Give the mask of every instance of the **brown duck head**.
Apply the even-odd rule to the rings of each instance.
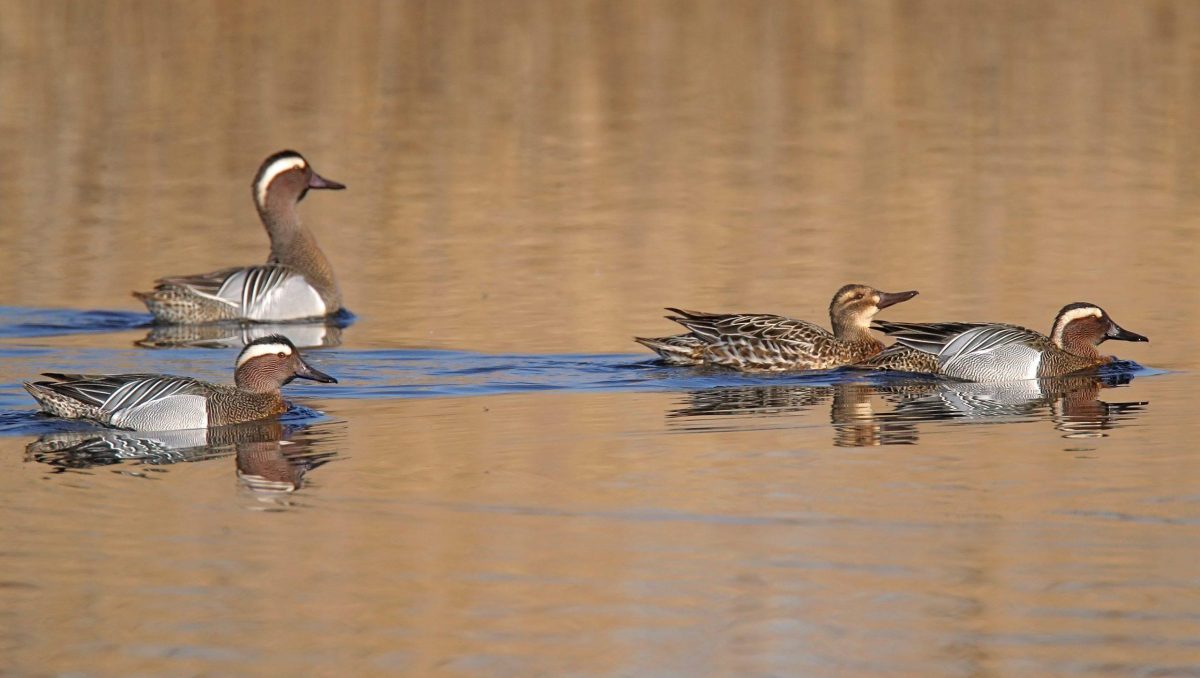
[[[872,318],[881,310],[890,306],[911,299],[919,293],[914,290],[893,293],[881,291],[867,285],[855,284],[847,284],[836,292],[831,302],[829,312],[834,335],[841,339],[854,334],[868,334]]]
[[[315,172],[303,156],[297,152],[290,150],[285,150],[274,154],[265,159],[256,174],[252,186],[255,202],[260,212],[265,215],[275,215],[290,212],[299,201],[303,199],[309,189],[321,189],[340,190],[346,187],[341,183],[326,179]]]
[[[1148,337],[1126,330],[1115,323],[1105,311],[1097,305],[1085,302],[1076,302],[1064,306],[1056,316],[1051,332],[1051,338],[1055,346],[1076,355],[1099,358],[1098,345],[1110,339],[1137,342],[1149,342]]]
[[[325,383],[337,383],[336,379],[314,368],[305,362],[291,341],[284,336],[278,334],[259,338],[245,346],[238,357],[235,370],[235,385],[245,390],[258,393],[276,392],[282,387],[298,377]]]

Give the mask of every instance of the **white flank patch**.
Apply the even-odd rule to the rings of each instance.
[[[1063,333],[1067,325],[1072,322],[1089,317],[1103,318],[1103,312],[1098,307],[1084,307],[1071,310],[1064,314],[1054,328],[1054,334],[1053,338],[1054,342],[1057,346],[1062,346]]]
[[[295,156],[286,156],[275,161],[264,171],[260,180],[255,189],[255,194],[259,205],[265,205],[266,198],[268,189],[273,180],[282,173],[295,169],[304,169],[307,165],[303,158]]]
[[[285,278],[242,308],[242,316],[254,320],[288,320],[324,316],[327,312],[325,304],[316,290],[300,275],[292,275]]]
[[[248,346],[239,357],[235,367],[240,367],[249,360],[260,356],[281,353],[289,356],[292,352],[292,348],[285,344],[275,343]]]
[[[205,397],[200,395],[182,395],[178,394],[155,399],[120,410],[111,417],[110,424],[140,431],[162,431],[192,429],[202,429],[208,426],[207,401]]]

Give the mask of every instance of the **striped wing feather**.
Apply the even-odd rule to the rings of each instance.
[[[934,323],[910,323],[876,320],[872,324],[874,328],[896,338],[897,342],[918,350],[943,355],[990,350],[1005,344],[1024,343],[1040,347],[1049,344],[1049,340],[1038,332],[1014,325],[995,323],[976,323],[956,322]]]
[[[43,375],[58,381],[42,383],[45,387],[66,396],[112,413],[134,408],[152,401],[176,395],[205,395],[209,388],[202,382],[189,378],[147,374],[103,375],[88,375],[47,373]]]
[[[812,350],[814,338],[831,334],[827,331],[810,322],[769,314],[715,314],[667,308],[678,316],[667,316],[670,320],[680,323],[695,335],[708,343],[761,342],[772,342]]]
[[[260,265],[262,266],[234,267],[203,274],[165,278],[156,281],[158,285],[172,285],[185,287],[201,295],[219,300],[232,306],[248,309],[254,308],[259,301],[265,298],[293,278],[302,276],[292,268],[281,265]]]
[[[243,274],[231,276],[226,284],[232,289],[223,288],[219,294],[223,298],[237,298],[243,309],[250,309],[255,307],[261,299],[266,297],[291,278],[300,275],[289,267],[274,265],[247,267],[238,272]],[[241,290],[235,289],[240,282]]]
[[[1038,333],[1015,326],[1001,325],[986,325],[969,329],[950,338],[939,352],[940,357],[948,361],[960,356],[991,352],[1004,347],[1019,344],[1027,344],[1041,337]]]
[[[965,332],[977,328],[996,326],[988,323],[947,322],[941,323],[910,323],[875,320],[872,324],[873,328],[896,338],[899,344],[921,351],[937,355],[941,354],[946,344]]]

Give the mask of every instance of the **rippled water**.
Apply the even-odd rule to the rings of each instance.
[[[1195,675],[1200,673],[1200,469],[1192,404],[1200,291],[1200,134],[1200,5],[1084,2],[656,3],[0,3],[0,307],[0,673],[19,675],[360,675]],[[961,384],[846,371],[761,376],[663,367],[629,338],[672,331],[661,306],[780,313],[822,322],[831,293],[850,280],[922,294],[884,312],[892,320],[1000,320],[1044,330],[1063,303],[1093,300],[1151,344],[1105,343],[1125,360],[1093,376],[1003,385]],[[157,328],[129,294],[159,276],[262,261],[267,247],[246,190],[262,157],[292,146],[348,191],[307,197],[300,209],[334,265],[351,311],[330,326]],[[243,342],[282,328],[339,384],[289,384],[295,407],[282,419],[205,432],[121,433],[39,416],[20,384],[42,372],[169,372],[225,382]]]

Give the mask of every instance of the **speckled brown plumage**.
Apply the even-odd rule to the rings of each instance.
[[[885,370],[935,374],[939,368],[937,359],[934,355],[906,347],[901,344],[894,344],[881,352],[857,363],[856,366]]]
[[[143,302],[157,321],[170,324],[201,323],[235,320],[239,317],[238,307],[214,296],[224,281],[235,269],[231,268],[206,274],[157,279],[153,290],[148,292],[133,292],[133,296]]]
[[[881,351],[884,345],[868,331],[870,319],[881,309],[913,297],[917,292],[884,293],[864,285],[845,285],[834,295],[830,305],[832,332],[810,322],[769,314],[718,314],[667,308],[675,314],[667,317],[689,329],[688,334],[657,338],[634,338],[639,342],[655,351],[669,364],[721,366],[742,371],[770,371],[826,369],[863,360]]]

